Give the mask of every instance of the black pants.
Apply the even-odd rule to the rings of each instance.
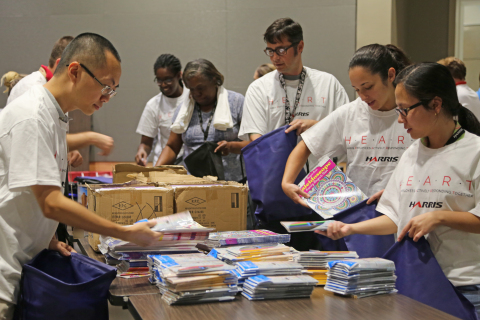
[[[290,242],[285,244],[292,247],[299,251],[307,251],[311,249],[318,250],[322,249],[321,245],[317,238],[316,234],[313,232],[296,232],[290,233],[291,237]],[[288,234],[287,230],[280,224],[280,221],[273,221],[269,222],[259,221],[258,224],[258,229],[264,229],[269,230],[276,233],[283,234]],[[319,217],[317,213],[313,213],[305,216],[287,219],[283,219],[282,221],[318,221]]]

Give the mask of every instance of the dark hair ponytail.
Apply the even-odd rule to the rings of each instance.
[[[378,44],[372,44],[360,48],[356,51],[349,64],[349,69],[359,66],[369,70],[373,74],[379,74],[384,83],[388,77],[388,70],[393,67],[396,71],[396,75],[407,66],[411,64],[411,62],[402,50],[394,45],[390,44],[386,45],[386,46]]]
[[[171,72],[175,74],[175,75],[182,71],[182,67],[180,61],[178,58],[171,54],[161,54],[157,59],[154,65],[154,73],[160,68],[168,68]],[[179,82],[182,87],[183,87],[183,82],[180,76]]]
[[[436,63],[420,63],[406,68],[395,78],[395,85],[402,84],[409,95],[413,96],[419,100],[425,108],[429,109],[428,103],[436,97],[442,98],[442,110],[446,115],[451,117],[458,116],[458,121],[464,129],[476,135],[480,135],[480,124],[478,120],[472,112],[461,105],[458,99],[455,82],[447,67]]]

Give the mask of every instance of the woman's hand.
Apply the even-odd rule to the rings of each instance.
[[[217,153],[219,151],[221,152],[222,156],[226,156],[230,154],[231,152],[231,146],[230,142],[224,141],[217,142],[218,146],[214,151],[214,153]]]
[[[322,235],[326,236],[334,240],[337,240],[349,235],[353,234],[352,228],[350,224],[346,224],[342,222],[338,221],[334,221],[334,222],[328,225],[328,229],[327,231],[323,231],[317,230],[315,232]]]
[[[290,183],[282,183],[282,188],[284,192],[288,197],[292,199],[294,203],[299,204],[300,204],[305,207],[310,208],[308,205],[302,198],[310,198],[309,194],[301,190],[298,186],[298,185]]]
[[[48,249],[58,251],[61,255],[66,256],[70,256],[72,251],[73,252],[76,253],[76,251],[70,246],[63,242],[61,242],[54,238],[53,237],[48,247]]]
[[[373,195],[367,200],[366,204],[370,204],[375,201],[380,199],[385,189],[384,189],[380,191],[379,191]]]
[[[412,238],[416,242],[423,236],[431,232],[440,225],[440,221],[435,213],[436,212],[428,212],[423,214],[422,214],[411,219],[403,229],[399,235],[397,241],[401,241],[408,232],[410,238]]]

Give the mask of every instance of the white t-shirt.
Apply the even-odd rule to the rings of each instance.
[[[189,89],[184,88],[181,96],[176,98],[170,98],[160,93],[152,98],[148,101],[143,112],[136,131],[139,134],[152,138],[157,137],[157,142],[154,148],[154,155],[153,164],[155,165],[161,152],[166,145],[171,132],[170,128],[172,124],[172,119],[176,108],[182,104],[189,97]]]
[[[431,149],[426,147],[418,140],[404,153],[387,186],[376,209],[390,218],[398,226],[398,232],[402,231],[405,226],[412,218],[421,214],[433,211],[448,211],[469,212],[480,218],[480,138],[466,131],[464,138],[442,148],[438,149]],[[480,284],[480,234],[467,233],[444,226],[439,226],[427,236],[430,246],[444,273],[454,286]]]
[[[35,71],[20,80],[12,89],[8,97],[6,105],[7,105],[20,96],[30,89],[33,85],[43,85],[47,83],[45,76],[39,71]]]
[[[246,94],[241,126],[239,134],[239,138],[243,140],[249,140],[249,135],[254,133],[264,135],[286,124],[285,121],[285,91],[280,83],[279,76],[279,72],[275,70],[258,79],[250,84]],[[320,71],[305,67],[307,74],[299,103],[295,113],[295,119],[311,119],[319,121],[325,117],[336,108],[349,102],[348,97],[343,87],[333,75]],[[292,109],[294,104],[299,80],[286,80],[286,84],[289,101]]]
[[[64,122],[58,118],[64,115],[54,98],[43,86],[35,86],[5,108],[0,115],[0,294],[0,300],[16,303],[22,266],[42,250],[48,247],[57,227],[58,222],[45,218],[30,187],[34,185],[42,185],[55,186],[63,188],[65,181],[67,162],[66,133],[68,129],[68,122]]]
[[[400,158],[405,151],[414,141],[407,133],[403,126],[397,122],[398,117],[394,109],[384,112],[371,109],[360,97],[353,101],[340,107],[301,135],[307,147],[317,159],[324,156],[343,158],[346,154],[347,160],[347,175],[367,196],[371,196],[385,187]]]
[[[480,101],[479,97],[475,91],[470,88],[467,84],[458,84],[456,87],[458,97],[459,101],[463,106],[471,111],[477,118],[480,122]]]

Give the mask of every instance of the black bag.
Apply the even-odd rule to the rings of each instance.
[[[188,169],[189,173],[197,177],[203,177],[209,175],[218,177],[219,180],[225,180],[224,168],[222,161],[222,157],[220,153],[214,153],[214,151],[219,145],[215,142],[211,141],[207,141],[185,158],[184,162]]]

